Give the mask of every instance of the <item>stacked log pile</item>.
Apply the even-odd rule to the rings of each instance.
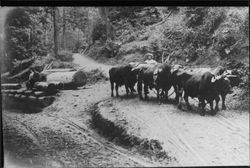
[[[44,67],[43,71],[39,73],[40,78],[35,80],[29,77],[29,79],[26,83],[26,88],[22,88],[20,84],[16,83],[9,83],[1,84],[2,93],[4,101],[3,104],[9,104],[8,101],[12,102],[12,101],[21,103],[25,106],[31,106],[44,107],[48,106],[53,103],[54,99],[55,99],[54,95],[60,90],[65,89],[75,89],[82,86],[86,84],[87,78],[86,74],[82,71],[69,68],[67,69],[50,69],[52,63]],[[9,106],[12,106],[11,102]]]
[[[5,101],[3,101],[3,104],[8,103],[7,101],[11,101],[13,100],[22,103],[27,104],[32,106],[43,107],[50,106],[48,105],[52,104],[55,98],[53,93],[46,92],[42,91],[28,90],[24,88],[20,88],[22,89],[8,89],[2,90],[2,94]]]

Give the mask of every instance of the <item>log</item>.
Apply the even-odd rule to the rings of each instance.
[[[22,94],[23,94],[26,89],[24,88],[20,88],[22,89],[17,90],[17,93]]]
[[[63,83],[62,83],[58,81],[52,81],[48,83],[48,86],[51,87],[55,87],[55,89],[63,89]]]
[[[51,96],[43,96],[37,97],[32,95],[28,96],[21,94],[14,94],[16,95],[11,94],[10,96],[7,96],[7,98],[13,98],[11,99],[15,101],[13,102],[18,102],[22,104],[23,104],[23,105],[25,109],[25,105],[27,108],[32,106],[33,107],[45,107],[51,105],[55,99],[55,97]]]
[[[37,98],[34,96],[29,96],[26,98],[33,102],[36,102]]]
[[[29,96],[34,92],[31,90],[25,90],[23,93],[24,95]]]
[[[76,69],[72,68],[63,68],[65,69],[59,68],[61,69],[52,69],[44,70],[40,73],[46,75],[57,72],[67,72],[76,71]]]
[[[21,96],[21,94],[16,94],[12,97],[19,99]]]
[[[10,90],[9,92],[15,95],[17,92],[17,90]]]
[[[1,73],[1,77],[6,77],[10,75],[10,72],[6,72],[2,74]]]
[[[34,92],[34,95],[37,97],[44,96],[45,94],[45,92],[41,91],[38,91]]]
[[[24,100],[28,97],[25,95],[21,95],[20,98],[22,100]]]
[[[39,104],[44,107],[48,106],[53,103],[53,102],[55,98],[51,96],[46,96],[42,97],[39,97],[38,100]]]
[[[21,87],[21,85],[17,83],[3,83],[5,84],[1,84],[1,88],[2,90],[5,89],[20,89]]]
[[[8,80],[12,80],[17,78],[21,78],[21,77],[29,72],[32,66],[29,67],[16,74],[12,76],[8,77]]]
[[[33,87],[35,88],[33,89],[40,91],[44,91],[48,90],[48,83],[46,82],[36,82]]]
[[[47,75],[47,82],[57,81],[63,83],[64,87],[65,86],[80,87],[86,84],[87,77],[86,75],[83,71],[79,70],[78,71],[62,72],[58,72],[52,73]]]
[[[48,92],[55,91],[59,89],[62,89],[63,88],[63,84],[61,82],[55,81],[50,81],[52,82],[47,83],[49,82],[36,82],[34,85],[34,89],[37,91],[43,91]]]

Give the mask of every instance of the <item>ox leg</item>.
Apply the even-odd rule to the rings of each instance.
[[[192,109],[188,101],[188,96],[185,92],[184,97],[184,99],[186,103],[188,110],[191,110]]]
[[[168,95],[168,90],[165,90],[165,99],[168,103],[169,100]]]
[[[139,96],[140,99],[143,99],[142,94],[142,82],[143,81],[139,80],[137,85],[137,89]]]
[[[201,110],[200,115],[203,116],[205,115],[205,106],[206,106],[204,98],[201,98],[200,101]]]
[[[175,97],[175,101],[177,104],[179,100],[178,87],[179,86],[172,86],[174,87],[174,91],[176,95]]]
[[[215,115],[216,113],[213,108],[213,100],[211,100],[209,101],[210,107],[210,111],[211,115]]]
[[[160,95],[160,89],[156,89],[157,91],[157,96],[158,104],[161,104],[161,98],[162,96],[161,95],[163,91],[162,91]]]
[[[165,92],[164,94],[164,90],[162,90],[160,94],[160,97],[163,98],[164,98]]]
[[[160,92],[159,94],[160,90],[159,89],[155,89],[157,90],[157,99],[160,99]]]
[[[218,106],[220,98],[219,97],[218,95],[215,99],[216,103],[215,111],[219,111],[219,106]]]
[[[115,96],[114,95],[113,91],[114,87],[114,83],[113,82],[109,82],[111,83],[111,97]]]
[[[225,94],[221,94],[222,100],[222,110],[226,110],[225,101],[226,95]]]
[[[130,90],[131,96],[133,96],[133,92],[137,92],[136,91],[134,88],[134,84],[132,84],[132,86],[131,84],[129,88]]]
[[[119,88],[118,84],[117,83],[115,87],[116,91],[116,97],[119,97],[118,87]]]
[[[126,93],[128,97],[129,91],[129,89],[127,85],[125,85]]]
[[[147,97],[148,91],[148,87],[145,83],[144,86],[144,91],[145,99],[148,99],[148,95]]]
[[[137,91],[134,89],[134,85],[133,84],[130,88],[132,93]]]
[[[134,89],[132,88],[134,87],[129,87],[130,91],[130,95],[133,96]]]
[[[162,89],[159,96],[160,96],[160,98],[163,102],[165,99],[165,91],[166,90]]]
[[[178,103],[177,101],[178,105],[178,108],[181,109],[182,108],[181,104],[182,100],[183,89],[182,87],[179,91],[179,88],[177,92],[178,98]]]

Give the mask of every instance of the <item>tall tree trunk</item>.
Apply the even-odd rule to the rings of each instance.
[[[78,44],[79,42],[79,35],[80,29],[78,29],[77,42]]]
[[[63,7],[63,31],[62,44],[62,48],[65,49],[65,39],[66,25],[66,9],[67,8]]]
[[[88,45],[91,45],[92,44],[91,33],[92,35],[91,28],[91,23],[90,12],[90,8],[88,8],[87,11],[87,17],[88,25],[87,30],[88,28],[87,33],[87,41]]]
[[[44,42],[43,40],[45,46],[47,43],[47,28],[45,26],[44,31]]]
[[[111,36],[110,31],[110,24],[108,16],[109,16],[108,8],[106,7],[104,8],[105,14],[105,18],[106,30],[106,34],[107,40],[108,42],[111,38],[111,37],[110,34]]]
[[[110,39],[110,23],[108,17],[108,8],[106,7],[99,7],[99,11],[100,15],[104,21],[106,26],[106,40],[109,41]]]
[[[56,59],[58,56],[58,35],[57,20],[57,15],[58,11],[57,13],[57,7],[54,7],[53,12],[53,20],[54,24],[53,22],[54,26],[54,52]]]

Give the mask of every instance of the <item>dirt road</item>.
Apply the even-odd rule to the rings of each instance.
[[[3,109],[3,115],[4,153],[5,167],[67,167],[95,167],[100,166],[104,167],[115,166],[124,167],[147,166],[160,166],[160,164],[142,156],[132,150],[128,150],[115,145],[99,135],[91,126],[90,120],[91,118],[89,108],[96,102],[107,99],[109,96],[109,82],[101,82],[94,85],[86,86],[77,90],[65,90],[60,93],[53,104],[40,112],[36,113],[14,109]],[[91,62],[86,58],[81,59],[79,55],[75,55],[75,63],[81,64],[89,71],[93,69],[100,68],[98,63]],[[102,65],[107,74],[107,69],[110,67]]]
[[[170,155],[175,157],[180,165],[185,166],[212,166],[245,165],[249,165],[249,112],[242,113],[231,111],[221,111],[215,116],[200,116],[198,112],[181,111],[171,104],[166,104],[158,105],[157,101],[152,100],[142,101],[137,98],[116,98],[107,100],[100,106],[100,113],[106,118],[118,123],[127,129],[132,134],[145,138],[156,139],[161,142],[163,147]]]
[[[249,165],[249,113],[236,111],[221,111],[215,116],[200,116],[197,112],[181,111],[173,104],[164,104],[158,105],[154,98],[155,96],[152,91],[150,101],[141,101],[137,97],[129,98],[125,97],[117,98],[110,98],[110,90],[109,81],[83,87],[78,90],[70,90],[62,91],[53,104],[42,111],[38,113],[30,113],[23,111],[11,109],[7,110],[3,110],[3,124],[5,151],[5,159],[6,167],[40,167],[72,167],[95,166],[124,166],[128,167],[143,166],[185,166],[206,165],[210,166],[215,165]],[[175,157],[177,161],[166,165],[142,156],[132,149],[125,149],[114,144],[101,136],[91,127],[90,120],[91,118],[89,110],[93,104],[100,101],[102,105],[99,110],[103,116],[118,123],[128,130],[128,132],[139,137],[159,140],[168,154]],[[107,76],[109,67],[108,66],[97,63],[90,59],[77,54],[74,57],[74,62],[85,68],[85,70],[102,69]],[[121,95],[126,93],[123,87],[121,88]],[[197,102],[190,101],[193,105]]]

